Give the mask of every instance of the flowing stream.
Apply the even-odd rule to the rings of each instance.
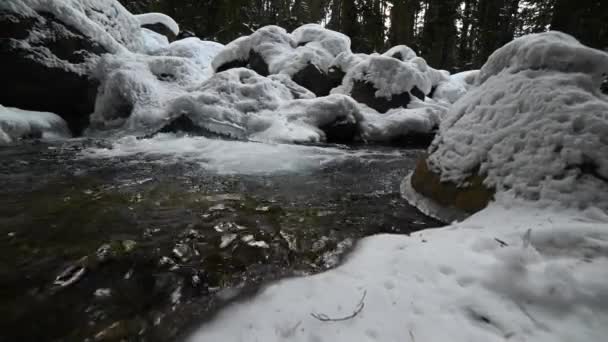
[[[0,309],[3,335],[10,341],[76,341],[131,340],[162,341],[177,340],[228,303],[252,295],[267,282],[284,277],[312,274],[336,266],[360,238],[379,233],[406,233],[440,225],[408,205],[399,195],[399,183],[413,167],[422,150],[381,147],[307,146],[268,144],[161,135],[151,139],[124,138],[113,143],[85,139],[54,143],[33,143],[0,148]]]

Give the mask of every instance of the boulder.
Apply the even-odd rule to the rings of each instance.
[[[471,176],[461,186],[451,182],[441,181],[441,177],[430,169],[426,161],[423,157],[418,162],[414,172],[411,178],[411,184],[414,190],[444,207],[448,208],[457,209],[468,214],[474,213],[486,207],[493,198],[495,191],[486,187],[483,183],[483,177],[476,173]]]
[[[330,91],[341,84],[342,79],[337,72],[331,75],[322,71],[318,67],[311,63],[307,63],[306,67],[296,73],[292,77],[293,81],[311,91],[317,96],[325,96],[329,95]]]
[[[88,124],[88,115],[93,112],[98,82],[87,75],[91,58],[107,52],[105,48],[83,34],[77,29],[60,21],[50,14],[44,13],[38,16],[30,16],[4,11],[0,13],[0,72],[3,80],[0,84],[0,103],[7,106],[30,110],[53,112],[61,116],[67,123],[72,132],[78,136]],[[32,31],[37,33],[34,39],[29,38]]]
[[[401,107],[406,108],[411,99],[409,92],[404,92],[398,95],[394,95],[390,98],[376,96],[377,89],[372,84],[368,82],[356,80],[354,83],[350,96],[358,102],[364,104],[380,113],[384,113],[393,108]]]

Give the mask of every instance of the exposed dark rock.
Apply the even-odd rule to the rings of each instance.
[[[235,68],[243,68],[248,66],[248,61],[246,60],[235,60],[226,63],[220,66],[216,69],[216,72],[220,72],[228,70]]]
[[[456,208],[470,214],[474,213],[486,207],[489,202],[493,199],[494,194],[494,190],[487,188],[483,183],[484,178],[476,172],[467,178],[463,184],[467,184],[466,186],[462,186],[449,182],[442,182],[440,176],[434,173],[428,166],[427,161],[423,158],[419,160],[415,170],[411,178],[411,185],[417,192],[431,199],[441,205],[448,208]]]
[[[602,83],[600,88],[603,93],[608,95],[608,77],[604,79],[603,83]]]
[[[335,85],[334,87],[336,87],[342,84],[343,79],[346,73],[340,68],[336,66],[333,66],[329,68],[328,72],[328,76],[329,78],[331,83]]]
[[[428,133],[414,132],[410,132],[406,135],[400,136],[389,141],[389,145],[395,146],[413,148],[426,148],[430,146],[436,134],[436,130]]]
[[[415,86],[411,89],[410,94],[412,95],[423,101],[425,100],[425,95],[420,89]]]
[[[269,74],[269,69],[268,65],[261,55],[259,54],[253,50],[251,50],[249,54],[249,56],[248,67],[253,70],[257,73],[262,76],[268,76]]]
[[[355,81],[351,94],[351,96],[358,102],[363,103],[381,113],[386,113],[389,109],[401,107],[406,108],[411,99],[409,93],[405,92],[401,94],[394,95],[389,99],[382,97],[376,97],[375,94],[377,90],[372,84],[364,81]]]
[[[0,71],[3,81],[0,85],[0,104],[30,110],[54,112],[62,117],[75,135],[79,135],[88,124],[90,115],[94,110],[94,104],[97,92],[98,82],[86,75],[86,63],[92,55],[99,55],[106,52],[104,48],[87,37],[76,29],[57,20],[51,15],[42,13],[40,17],[30,17],[5,11],[0,13]],[[34,31],[38,32],[37,39],[28,40],[29,34]]]
[[[433,86],[431,89],[430,93],[428,95],[429,98],[433,98],[435,92],[437,88],[437,86]]]
[[[327,96],[333,88],[337,86],[342,82],[338,83],[327,74],[322,71],[316,66],[310,63],[308,63],[306,67],[293,75],[292,80],[301,86],[313,92],[317,96]]]
[[[172,120],[167,124],[159,130],[159,133],[175,133],[180,132],[187,133],[195,135],[207,135],[209,132],[195,124],[187,115],[183,114]]]
[[[357,137],[359,133],[358,124],[345,117],[343,118],[339,118],[335,121],[330,124],[320,127],[321,130],[325,133],[326,137],[326,141],[329,143],[350,143],[354,141]]]
[[[187,30],[180,30],[179,34],[177,35],[176,40],[179,40],[187,38],[196,37],[197,37],[195,33],[191,31]]]
[[[173,31],[163,24],[161,23],[155,23],[153,24],[147,24],[140,26],[142,27],[160,34],[165,36],[168,38],[169,42],[175,41],[177,37]]]

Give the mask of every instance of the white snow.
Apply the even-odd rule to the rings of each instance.
[[[8,144],[16,141],[25,136],[32,135],[40,135],[42,139],[54,140],[59,139],[69,138],[71,135],[66,123],[63,119],[54,113],[30,111],[23,110],[15,108],[0,106],[0,145]]]
[[[399,45],[391,48],[382,55],[384,56],[391,57],[399,59],[402,61],[406,61],[411,60],[416,57],[417,57],[416,53],[409,47],[405,45]]]
[[[195,37],[191,37],[172,42],[162,54],[168,56],[180,57],[189,59],[196,64],[202,69],[208,69],[209,77],[212,74],[211,63],[215,56],[225,47],[222,44],[210,41],[203,41]]]
[[[269,74],[286,74],[291,76],[301,70],[309,63],[314,65],[326,73],[332,62],[337,55],[345,51],[350,51],[350,39],[343,34],[326,29],[316,24],[309,24],[296,29],[292,35],[279,26],[267,26],[259,29],[249,36],[241,37],[230,43],[217,55],[212,64],[215,71],[226,63],[237,61],[245,61],[249,59],[251,50],[261,56],[268,66]]]
[[[600,66],[594,65],[608,58],[608,54],[585,47],[561,34],[552,32],[518,39],[495,52],[480,72],[479,79],[485,81],[471,90],[451,107],[430,150],[429,166],[445,180],[461,183],[474,169],[486,177],[485,184],[500,191],[509,190],[524,198],[560,203],[574,207],[596,206],[608,210],[608,174],[608,97],[600,93],[595,77]],[[526,50],[531,43],[552,56],[538,56],[520,51],[518,47]],[[555,55],[568,56],[567,67]],[[500,68],[497,61],[509,60],[505,68]],[[549,44],[556,35],[562,38],[554,41],[556,47]],[[487,73],[491,69],[502,70],[495,74]],[[530,61],[542,60],[542,67]],[[531,69],[522,69],[527,64]],[[505,59],[500,56],[511,56]]]
[[[39,0],[10,0],[0,2],[0,9],[32,17],[39,17],[39,13],[49,13],[62,22],[77,29],[112,53],[123,51],[126,48],[132,51],[141,51],[143,47],[142,37],[138,21],[118,1],[112,0],[63,0],[59,1]]]
[[[143,47],[144,51],[148,54],[152,55],[156,54],[169,46],[169,42],[167,37],[163,35],[142,27]]]
[[[174,19],[167,15],[162,13],[147,13],[143,14],[133,15],[137,19],[141,26],[157,24],[161,24],[168,28],[171,32],[177,36],[180,31],[179,25],[175,21]]]
[[[475,86],[477,77],[479,74],[479,70],[472,70],[450,75],[450,78],[438,84],[433,95],[433,99],[437,101],[444,101],[450,104],[452,104],[465,95],[469,90]]]
[[[589,208],[586,212],[542,210],[529,203],[519,203],[509,206],[496,204],[463,222],[440,229],[424,230],[407,236],[379,235],[362,240],[343,266],[315,276],[284,280],[269,286],[254,298],[231,306],[224,310],[211,322],[201,327],[187,341],[294,341],[338,342],[343,341],[535,341],[539,342],[576,341],[601,342],[608,333],[608,269],[608,215]],[[356,317],[338,322],[321,322],[311,314],[323,314],[331,318],[340,318],[352,315],[364,294],[363,307]]]
[[[524,70],[547,70],[571,73],[582,73],[590,76],[598,88],[608,73],[608,53],[584,46],[571,36],[556,31],[529,35],[516,39],[493,53],[480,71],[478,83],[482,83],[492,76],[500,73],[504,70],[513,73]]]
[[[177,136],[173,134],[159,134],[153,138],[147,139],[138,139],[132,136],[119,139],[109,148],[96,148],[85,150],[81,156],[88,158],[97,158],[140,157],[144,160],[166,164],[170,162],[178,163],[191,162],[197,163],[206,170],[221,174],[242,174],[253,175],[277,173],[288,173],[313,171],[329,164],[339,162],[348,159],[397,157],[401,156],[389,151],[383,154],[361,150],[357,151],[351,151],[344,149],[282,144],[276,144],[210,139],[199,137]]]
[[[398,108],[392,109],[385,113],[381,114],[370,108],[362,104],[358,104],[361,114],[361,131],[363,140],[370,142],[379,142],[388,141],[405,136],[411,133],[431,133],[438,125],[445,112],[445,108],[439,105],[433,106],[417,100],[414,100],[419,106],[412,104],[406,108]]]
[[[356,81],[368,82],[376,88],[376,97],[381,97],[390,98],[395,95],[411,91],[415,86],[425,94],[430,94],[432,87],[447,79],[450,74],[446,71],[440,71],[432,68],[427,65],[424,59],[416,57],[406,61],[402,61],[394,58],[375,54],[365,57],[358,56],[363,60],[349,68],[345,76],[341,87],[334,89],[335,92],[350,94]]]

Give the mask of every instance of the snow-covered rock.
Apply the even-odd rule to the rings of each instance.
[[[98,82],[90,76],[100,56],[105,53],[119,53],[131,51],[139,51],[143,49],[143,35],[136,20],[117,0],[77,0],[53,1],[31,0],[0,1],[0,71],[3,81],[0,86],[0,101],[3,105],[32,110],[55,112],[66,120],[72,131],[79,135],[88,123],[88,115],[93,112]]]
[[[132,51],[140,51],[142,47],[142,39],[138,20],[130,13],[116,0],[68,0],[56,1],[34,0],[12,0],[0,2],[0,11],[16,14],[31,19],[44,21],[44,18],[51,18],[55,21],[60,23],[68,29],[73,30],[102,46],[107,52],[118,52],[126,48]],[[35,30],[37,31],[30,31],[34,37],[29,38],[48,38],[49,32]]]
[[[213,73],[213,69],[211,68],[211,64],[216,55],[225,47],[222,44],[210,41],[203,41],[195,37],[191,37],[175,41],[168,46],[165,51],[161,52],[162,55],[186,58],[193,62],[203,70],[210,77]]]
[[[383,113],[392,108],[406,107],[414,96],[424,101],[425,96],[431,92],[432,88],[448,78],[448,72],[435,70],[427,65],[424,59],[417,57],[404,61],[395,58],[377,55],[351,57],[340,55],[341,64],[345,65],[348,69],[341,86],[332,92],[342,93],[352,96],[355,100]]]
[[[350,39],[344,35],[324,28],[315,24],[308,24],[297,29],[291,34],[277,26],[267,26],[260,29],[249,36],[239,38],[226,46],[224,50],[219,53],[212,63],[215,71],[221,71],[237,67],[247,67],[264,76],[272,74],[286,74],[299,84],[305,87],[320,96],[327,95],[332,88],[337,85],[327,77],[328,71],[335,57],[346,51],[350,52]]]
[[[475,86],[477,77],[479,74],[479,70],[463,71],[456,74],[450,75],[448,79],[438,84],[433,93],[432,98],[438,101],[444,101],[451,104],[455,103],[459,99],[467,93],[471,88]]]
[[[382,55],[385,56],[390,57],[398,59],[402,61],[408,61],[413,59],[417,57],[416,53],[409,47],[405,45],[399,45],[391,48]]]
[[[174,41],[180,32],[179,26],[174,19],[162,13],[146,13],[144,14],[139,14],[134,16],[137,20],[141,26],[143,28],[151,30],[164,36],[170,41]]]
[[[357,134],[358,112],[357,104],[349,97],[339,95],[317,98],[309,91],[293,82],[288,76],[280,74],[264,77],[249,69],[239,68],[217,73],[207,80],[205,73],[187,58],[133,55],[130,60],[122,56],[109,56],[100,64],[99,75],[106,75],[92,120],[91,134],[100,134],[118,132],[123,135],[128,133],[146,135],[172,127],[175,120],[183,121],[185,117],[196,127],[211,134],[232,138],[282,142],[320,142],[334,139],[333,135],[343,134],[347,126],[353,136]]]
[[[483,188],[498,192],[508,191],[519,197],[546,203],[559,203],[564,206],[585,208],[592,205],[608,211],[608,97],[600,92],[598,77],[607,64],[608,54],[582,45],[572,38],[560,33],[550,32],[519,38],[495,52],[481,70],[478,78],[479,86],[473,88],[451,107],[431,148],[426,163],[430,172],[420,179],[440,179],[436,187],[428,187],[429,182],[412,182],[416,190],[436,200],[448,199],[446,192],[457,194],[473,186],[483,193]]]
[[[38,112],[21,110],[16,108],[5,107],[0,104],[0,145],[11,143],[21,139],[35,138],[36,139],[51,139],[49,140],[69,138],[71,135],[66,123],[62,118],[55,114],[46,112]]]

